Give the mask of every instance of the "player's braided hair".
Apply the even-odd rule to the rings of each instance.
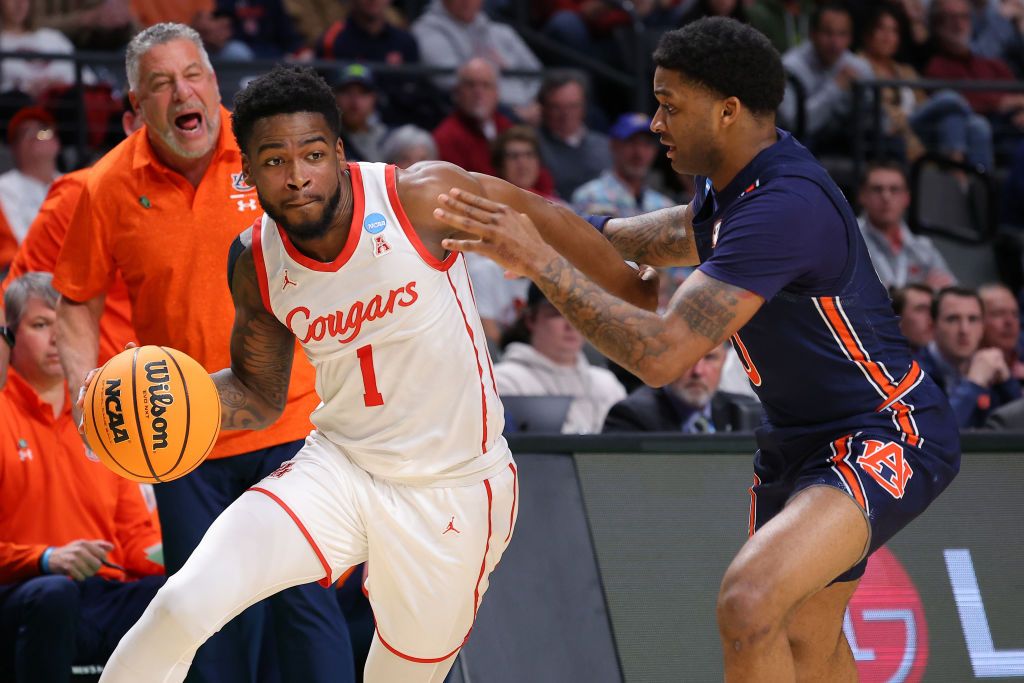
[[[258,120],[276,115],[304,112],[321,114],[337,140],[341,129],[341,116],[332,90],[321,76],[311,67],[296,65],[277,65],[269,72],[256,78],[235,96],[232,118],[232,128],[239,148],[245,153],[255,124]]]
[[[699,84],[725,97],[734,96],[755,115],[774,113],[782,101],[785,89],[785,75],[779,54],[764,35],[747,25],[727,17],[711,17],[696,21],[682,28],[664,33],[653,55],[654,62],[659,67],[680,73],[686,80]]]

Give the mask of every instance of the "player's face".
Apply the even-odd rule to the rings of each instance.
[[[710,175],[721,165],[722,153],[717,137],[716,113],[721,114],[722,101],[704,88],[684,80],[678,72],[657,67],[654,78],[654,93],[660,105],[652,120],[651,130],[659,136],[661,144],[667,148],[667,155],[671,160],[673,170],[678,174],[695,175]]]
[[[984,303],[984,338],[986,346],[991,345],[1006,351],[1014,350],[1019,342],[1020,328],[1020,316],[1019,307],[1016,300],[1008,290],[1001,288],[992,288],[984,291],[982,296]]]
[[[673,383],[673,389],[688,406],[696,409],[700,409],[709,404],[720,383],[722,369],[726,358],[726,348],[720,345],[705,355],[688,371]]]
[[[62,379],[64,375],[56,345],[55,311],[47,302],[36,296],[29,296],[23,314],[15,331],[15,345],[11,353],[11,366],[28,381],[34,383],[46,383]]]
[[[931,313],[932,299],[930,295],[923,292],[911,289],[906,291],[904,304],[900,319],[900,328],[910,345],[916,348],[923,348],[929,344],[933,336],[933,322]]]
[[[970,358],[979,347],[983,332],[982,310],[980,302],[973,297],[948,294],[942,298],[935,324],[935,341],[939,349],[945,357],[955,362],[964,361]]]
[[[544,302],[538,304],[535,311],[527,320],[531,345],[544,356],[561,365],[574,365],[584,344],[584,338],[560,312],[550,303]]]
[[[261,206],[289,235],[298,239],[314,239],[325,235],[335,220],[341,196],[344,150],[341,141],[329,128],[323,116],[318,113],[301,112],[267,117],[256,122],[243,161],[243,169],[250,183],[256,187]]]
[[[141,57],[138,89],[130,93],[133,103],[147,125],[150,139],[159,150],[181,159],[198,159],[210,152],[216,144],[220,129],[220,95],[215,74],[206,64],[197,46],[189,40],[179,39],[152,47]]]

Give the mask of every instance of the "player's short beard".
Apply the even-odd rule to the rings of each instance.
[[[292,238],[302,241],[320,238],[327,234],[335,217],[341,199],[341,183],[339,183],[328,200],[321,215],[318,219],[296,224],[290,223],[285,217],[283,213],[278,211],[257,189],[257,194],[261,205],[269,216]]]

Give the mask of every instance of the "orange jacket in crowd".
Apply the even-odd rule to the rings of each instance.
[[[14,257],[18,247],[18,242],[0,206],[0,270],[9,265]]]
[[[116,475],[99,462],[89,459],[71,417],[71,403],[67,397],[60,417],[54,417],[52,406],[44,402],[30,385],[10,368],[6,387],[0,393],[0,571],[0,584],[17,582],[40,575],[39,560],[47,546],[61,546],[76,540],[106,540],[115,545],[107,560],[128,569],[128,574],[106,566],[100,568],[99,575],[109,579],[122,580],[163,573],[163,568],[146,558],[146,549],[160,543],[160,536],[152,521],[138,484]]]
[[[72,217],[83,189],[90,169],[86,168],[64,175],[53,183],[46,198],[14,258],[7,276],[1,285],[4,292],[12,280],[28,272],[53,272]],[[119,275],[115,275],[106,296],[104,312],[100,322],[99,364],[105,363],[109,358],[123,350],[128,342],[135,340],[135,334],[131,324],[131,311],[127,288]]]
[[[55,269],[54,287],[70,300],[84,302],[108,291],[116,272],[124,279],[132,304],[131,318],[139,343],[171,346],[193,357],[210,373],[230,366],[229,340],[234,318],[234,307],[227,281],[228,252],[232,241],[262,215],[255,190],[241,179],[241,156],[230,127],[230,113],[221,106],[221,127],[211,163],[197,188],[162,163],[152,149],[144,127],[129,136],[90,169]],[[303,353],[297,352],[294,359],[287,405],[280,420],[261,431],[222,431],[211,458],[237,455],[304,438],[312,428],[308,418],[319,402],[314,389],[314,371]]]

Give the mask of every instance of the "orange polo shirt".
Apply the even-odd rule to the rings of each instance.
[[[8,222],[0,206],[0,270],[10,264],[14,257],[18,248],[18,243]]]
[[[72,217],[83,189],[90,169],[86,168],[64,175],[53,183],[41,208],[16,254],[2,285],[4,292],[12,280],[28,272],[53,272]],[[136,338],[131,322],[131,307],[126,286],[119,275],[115,276],[105,299],[105,309],[100,321],[100,335],[99,364],[105,363],[109,358],[123,350],[126,344]]]
[[[100,463],[89,459],[71,417],[70,402],[66,396],[62,413],[55,418],[51,405],[44,402],[31,386],[11,368],[6,386],[0,393],[0,584],[24,580],[40,574],[38,562],[47,546],[61,546],[76,540],[107,540],[116,546],[107,557],[110,562],[125,567],[129,574],[103,566],[98,574],[116,580],[163,573],[163,568],[146,559],[146,549],[161,542],[160,535],[154,526],[138,485],[113,473]]]
[[[165,166],[156,156],[142,127],[91,167],[55,269],[54,287],[70,300],[86,301],[108,290],[118,272],[126,284],[131,302],[131,318],[140,343],[171,346],[191,356],[211,372],[230,366],[229,341],[235,312],[227,281],[228,252],[231,242],[261,214],[255,190],[241,182],[241,156],[230,129],[230,114],[221,107],[221,128],[213,159],[198,187],[193,187],[183,176]],[[222,431],[211,458],[241,454],[303,438],[311,431],[309,416],[319,402],[314,390],[314,370],[300,351],[294,359],[287,405],[283,416],[273,425],[261,431]]]

